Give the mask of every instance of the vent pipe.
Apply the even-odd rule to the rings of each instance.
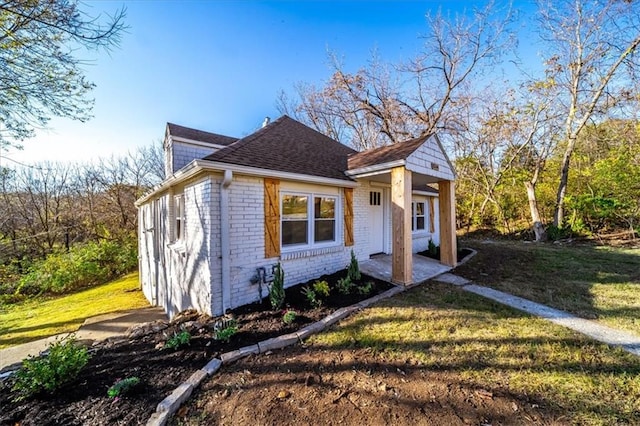
[[[264,120],[261,127],[263,128],[269,124],[270,122],[270,117],[266,116]]]

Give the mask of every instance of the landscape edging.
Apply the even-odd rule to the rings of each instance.
[[[187,380],[176,387],[172,393],[157,405],[156,410],[150,417],[146,426],[165,426],[169,420],[179,408],[191,395],[194,389],[207,377],[211,376],[217,372],[223,364],[231,363],[252,354],[260,354],[275,349],[283,348],[294,344],[313,334],[318,333],[355,312],[370,305],[403,292],[407,288],[396,286],[389,290],[350,306],[340,308],[321,320],[306,326],[295,332],[264,340],[256,344],[243,347],[236,350],[224,353],[218,358],[213,358],[202,368],[193,373]]]

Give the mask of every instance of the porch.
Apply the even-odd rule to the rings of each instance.
[[[418,284],[453,269],[451,266],[445,265],[433,259],[428,258],[424,256],[412,254],[412,263],[413,265],[411,282],[405,283],[405,285],[411,285]],[[392,255],[376,255],[369,259],[359,263],[361,272],[371,276],[388,282],[392,282],[392,268],[393,260]]]

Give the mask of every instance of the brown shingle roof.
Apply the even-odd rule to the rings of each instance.
[[[349,157],[348,162],[349,170],[352,170],[379,164],[383,164],[399,160],[404,160],[423,144],[430,135],[419,137],[414,139],[399,143],[365,151],[359,152]]]
[[[238,140],[238,138],[217,134],[198,130],[178,125],[171,123],[167,123],[168,131],[170,135],[187,139],[208,143],[227,146]]]
[[[285,172],[318,176],[335,179],[350,180],[345,174],[348,156],[356,153],[356,151],[284,115],[256,132],[206,157],[207,160]]]

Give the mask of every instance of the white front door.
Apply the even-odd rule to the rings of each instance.
[[[370,191],[369,196],[369,219],[370,231],[369,235],[370,247],[369,254],[375,254],[384,252],[384,203],[383,190],[380,189]]]

